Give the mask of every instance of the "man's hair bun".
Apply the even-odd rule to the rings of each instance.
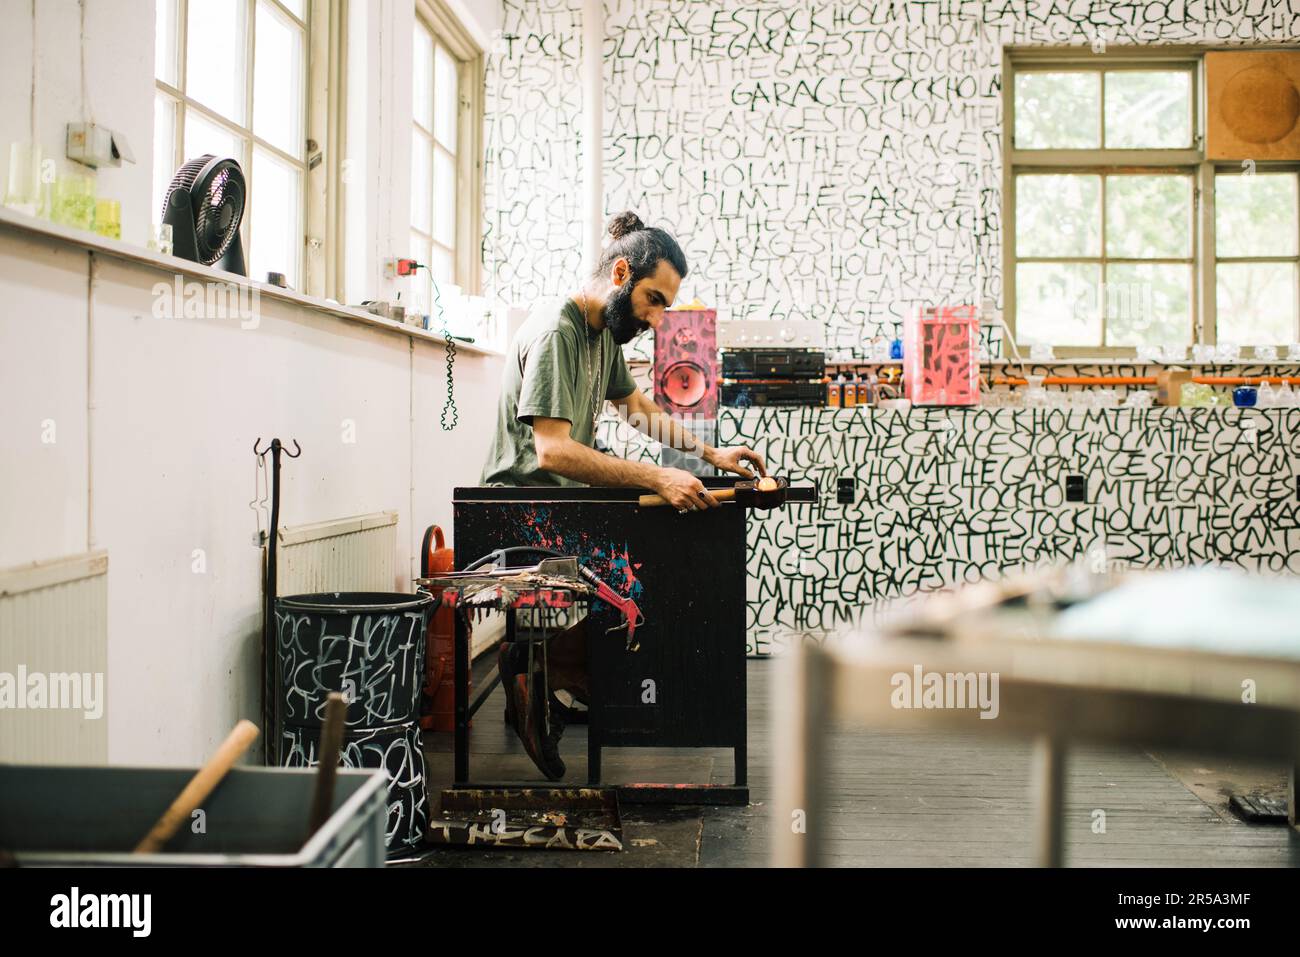
[[[667,261],[683,280],[687,274],[687,263],[684,254],[676,240],[662,228],[647,227],[635,212],[628,210],[611,217],[606,228],[611,240],[602,244],[602,250],[591,276],[611,279],[610,270],[618,260],[625,260],[630,267],[634,283],[655,271],[660,261]]]
[[[645,225],[635,212],[628,210],[614,216],[609,222],[606,230],[613,240],[617,241],[631,233],[646,229]]]

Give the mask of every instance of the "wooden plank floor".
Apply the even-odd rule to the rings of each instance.
[[[1030,748],[1026,743],[999,738],[832,729],[829,751],[834,769],[829,795],[830,864],[848,866],[1028,866],[1031,861],[1029,813]],[[1135,749],[1080,747],[1069,754],[1065,853],[1070,866],[1300,866],[1300,838],[1287,827],[1247,825],[1217,805],[1214,794],[1187,786],[1166,768],[1195,767],[1214,759],[1160,760]],[[769,861],[768,809],[773,781],[769,687],[777,662],[748,661],[751,805],[745,808],[677,808],[623,807],[626,849],[622,854],[537,851],[436,850],[421,862],[426,866],[481,867],[766,866]],[[606,749],[605,782],[664,781],[731,783],[731,753],[724,750]],[[538,775],[502,718],[503,698],[499,687],[479,712],[472,733],[475,780],[536,780]],[[451,781],[451,734],[425,734],[431,796]],[[570,783],[585,783],[586,728],[569,727],[561,744]],[[1093,832],[1098,810],[1104,813],[1105,832]]]

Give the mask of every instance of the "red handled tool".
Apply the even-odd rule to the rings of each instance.
[[[627,650],[634,651],[639,650],[639,643],[635,638],[635,633],[638,626],[644,623],[644,617],[636,604],[631,598],[620,595],[605,582],[584,566],[579,565],[578,570],[581,577],[596,588],[596,597],[618,610],[624,618],[627,631]]]

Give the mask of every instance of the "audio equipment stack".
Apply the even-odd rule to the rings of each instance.
[[[791,407],[824,405],[826,401],[825,336],[823,323],[812,320],[749,320],[723,323],[718,326],[722,370],[721,403],[730,407],[778,406]]]

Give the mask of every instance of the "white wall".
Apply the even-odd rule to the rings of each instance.
[[[504,0],[446,0],[446,4],[458,18],[481,48],[486,51],[490,49],[495,35],[502,30],[504,23]]]
[[[451,434],[441,431],[443,347],[263,296],[257,328],[243,329],[237,320],[155,318],[153,286],[173,276],[153,267],[97,255],[92,293],[89,254],[59,241],[28,238],[0,226],[0,401],[9,412],[0,422],[6,465],[0,480],[0,568],[81,552],[93,544],[109,554],[108,757],[112,763],[182,764],[196,762],[214,747],[239,717],[258,717],[261,550],[254,545],[255,438],[298,439],[303,457],[283,463],[281,524],[294,525],[389,509],[399,512],[397,590],[409,590],[423,529],[436,520],[450,531],[452,487],[476,482],[491,432],[502,359],[461,350],[455,366],[460,423]],[[345,419],[354,424],[355,442],[345,441]],[[196,550],[202,550],[205,570],[195,572]],[[88,392],[88,355],[93,368],[93,395]],[[44,442],[51,422],[56,441]]]
[[[0,472],[0,568],[82,552],[88,549],[87,476],[86,330],[87,266],[85,254],[71,248],[50,248],[45,243],[0,233],[0,389],[7,412],[0,416],[0,446],[5,464]]]

